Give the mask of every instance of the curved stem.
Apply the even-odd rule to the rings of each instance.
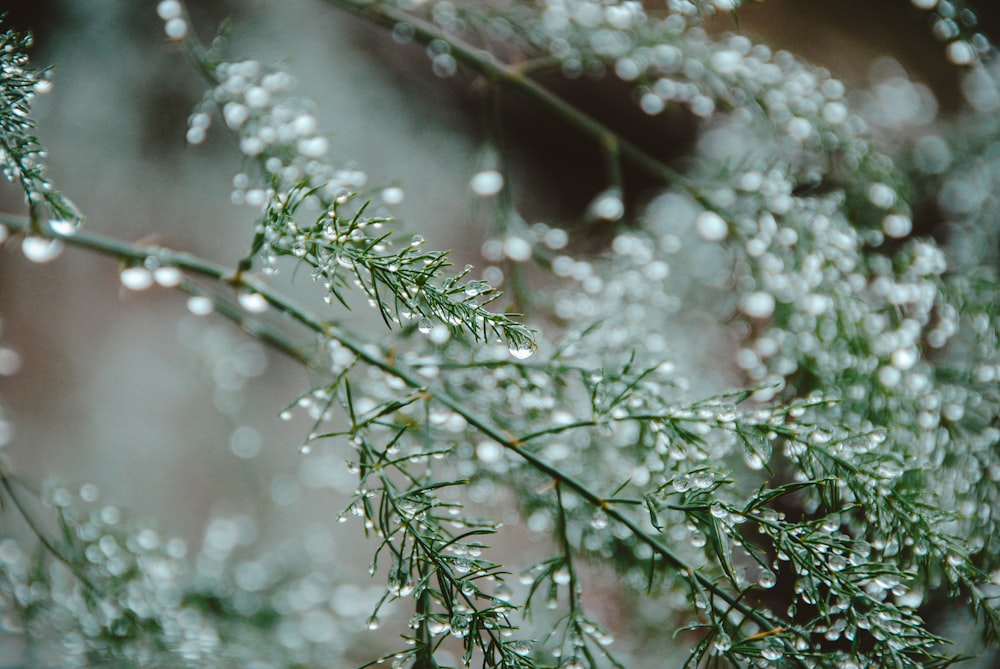
[[[412,27],[414,38],[427,45],[437,39],[447,42],[453,57],[492,80],[518,91],[554,115],[598,142],[603,151],[614,150],[633,165],[649,175],[667,182],[681,186],[700,202],[706,204],[703,198],[683,175],[651,155],[610,128],[559,97],[540,84],[526,76],[526,70],[515,65],[506,64],[487,51],[477,48],[454,35],[447,34],[434,24],[383,3],[374,3],[363,0],[321,0],[372,22],[391,28],[402,22]]]
[[[45,535],[18,495],[14,491],[11,478],[0,468],[0,485],[4,489],[23,519],[42,546],[55,558],[66,565],[88,591],[93,594],[99,594],[99,590],[94,586],[88,578],[73,561],[66,557]]]

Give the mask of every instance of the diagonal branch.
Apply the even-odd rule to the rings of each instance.
[[[443,31],[432,23],[384,3],[372,3],[365,0],[320,0],[326,3],[383,26],[391,28],[400,23],[412,26],[414,38],[425,44],[438,40],[447,42],[453,57],[497,83],[518,91],[560,119],[589,136],[608,154],[618,154],[649,175],[662,181],[682,187],[704,205],[703,198],[684,175],[654,157],[607,126],[556,95],[526,75],[525,69],[505,63],[488,51],[480,49],[456,36]]]

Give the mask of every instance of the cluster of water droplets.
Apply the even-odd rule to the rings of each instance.
[[[488,300],[493,290],[488,281],[474,280],[462,285],[464,296],[455,299],[449,291],[458,279],[448,279],[443,290],[436,289],[430,280],[438,277],[446,263],[446,254],[422,251],[423,238],[417,235],[410,244],[394,252],[382,227],[392,220],[382,205],[371,214],[363,213],[369,203],[358,195],[368,182],[367,174],[352,164],[336,166],[327,161],[329,142],[317,130],[317,118],[310,102],[290,95],[296,79],[285,70],[265,68],[255,60],[213,65],[218,84],[189,119],[188,141],[201,143],[211,122],[210,107],[218,108],[226,125],[239,136],[240,149],[258,167],[256,176],[248,170],[234,176],[232,200],[262,213],[252,254],[260,260],[264,273],[276,273],[278,256],[290,256],[310,264],[312,278],[325,287],[327,303],[346,300],[341,291],[346,285],[359,289],[388,323],[404,324],[413,319],[438,345],[445,343],[454,330],[464,328],[476,336],[489,332],[508,343],[513,356],[523,359],[534,351],[530,330],[483,308],[479,302]],[[267,300],[255,292],[240,292],[239,305],[253,313],[267,309]],[[404,197],[402,189],[390,185],[379,193],[383,205],[398,205]],[[480,182],[489,180],[489,175],[473,184],[479,190],[492,190],[500,187]],[[304,223],[296,214],[300,208],[312,219]],[[397,298],[395,308],[386,301],[386,292]],[[439,326],[426,330],[425,321],[433,319]],[[208,312],[208,305],[200,300],[195,308]]]
[[[32,637],[23,650],[37,666],[83,666],[93,656],[137,666],[222,667],[237,662],[272,667],[305,664],[336,665],[343,661],[344,638],[352,630],[360,629],[380,595],[377,588],[352,583],[327,569],[335,549],[327,528],[311,527],[301,544],[293,542],[267,553],[258,549],[258,525],[249,516],[216,517],[209,522],[197,554],[180,538],[165,538],[156,529],[128,524],[116,506],[99,504],[100,493],[96,487],[88,483],[75,492],[59,487],[48,494],[46,504],[66,517],[67,541],[58,543],[64,561],[43,552],[36,558],[29,544],[5,534],[0,540],[0,608],[4,613],[0,634],[10,639],[23,638],[29,629]],[[282,621],[277,626],[265,623],[277,616]]]
[[[318,123],[311,102],[291,95],[296,83],[295,77],[287,71],[267,68],[256,60],[219,63],[214,69],[218,84],[189,118],[188,141],[194,144],[201,143],[212,120],[209,107],[219,108],[226,127],[238,134],[240,148],[243,154],[260,162],[263,174],[259,186],[251,184],[249,176],[242,174],[234,179],[234,201],[262,210],[273,195],[266,190],[271,184],[296,185],[307,179],[323,185],[330,199],[363,185],[367,180],[366,174],[350,167],[335,170],[324,161],[329,149],[329,142],[318,130]]]
[[[950,62],[958,66],[979,66],[985,58],[995,55],[996,50],[986,34],[979,31],[979,22],[975,12],[962,0],[910,0],[914,7],[931,12],[933,16],[931,24],[933,36],[945,45],[945,55]]]
[[[161,0],[156,7],[156,12],[158,16],[164,23],[163,29],[165,34],[170,40],[181,41],[187,36],[189,28],[188,22],[183,5],[179,0]]]

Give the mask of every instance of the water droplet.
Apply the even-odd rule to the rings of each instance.
[[[147,268],[139,266],[134,266],[123,269],[120,274],[120,280],[123,286],[130,290],[139,291],[147,289],[153,285],[154,281],[152,273]]]
[[[52,231],[61,236],[72,236],[77,230],[80,223],[79,221],[72,221],[64,219],[53,219],[48,221],[48,226]]]
[[[452,617],[450,625],[451,630],[450,631],[451,635],[456,638],[463,638],[468,635],[470,624],[468,617],[460,614]]]
[[[900,348],[893,351],[890,357],[890,362],[893,367],[899,370],[906,370],[910,369],[915,365],[919,358],[918,350],[914,347],[908,347],[906,348]]]
[[[290,410],[282,410],[279,415],[280,420],[285,421],[290,421],[293,415]]]
[[[429,634],[436,636],[449,632],[449,625],[442,621],[433,619],[428,622],[427,627]]]
[[[676,492],[685,492],[691,488],[691,480],[685,476],[680,477],[676,478],[672,481],[672,486]]]
[[[609,519],[606,513],[599,509],[593,516],[590,523],[593,528],[599,530],[606,528],[609,523]]]
[[[770,293],[760,291],[747,294],[740,301],[739,308],[744,314],[753,318],[767,318],[773,313],[775,306],[775,299]]]
[[[773,588],[776,584],[777,579],[775,573],[772,571],[764,568],[759,575],[757,580],[759,587],[767,589]]]
[[[715,636],[713,643],[713,647],[716,652],[723,653],[729,650],[732,646],[732,641],[728,634],[721,632]]]
[[[720,241],[726,238],[728,231],[728,225],[724,219],[718,214],[712,211],[702,211],[697,217],[695,225],[697,233],[704,239],[708,241]]]
[[[153,272],[153,277],[157,284],[163,287],[176,287],[182,281],[182,272],[176,267],[165,266],[156,268]]]
[[[526,359],[532,355],[534,351],[534,347],[529,343],[525,343],[512,346],[508,349],[511,356],[518,360],[522,360]]]
[[[202,316],[210,314],[214,309],[214,305],[211,299],[205,296],[191,296],[187,301],[187,307],[190,313],[197,316]]]
[[[476,454],[479,460],[485,463],[495,463],[502,459],[503,455],[503,448],[497,443],[490,441],[482,441],[476,447]]]
[[[396,187],[390,187],[383,190],[381,194],[381,198],[386,204],[391,206],[400,204],[404,200],[405,194],[402,188]]]
[[[166,21],[164,28],[166,34],[170,39],[177,40],[181,40],[186,36],[188,27],[186,21],[181,18],[173,18]]]
[[[946,50],[946,55],[949,61],[956,65],[968,65],[975,59],[976,53],[975,48],[968,42],[961,40],[957,40],[949,44]]]
[[[877,446],[885,441],[888,435],[887,429],[883,427],[878,427],[868,434],[867,437],[869,443],[872,447]]]
[[[494,169],[488,169],[475,174],[470,181],[470,187],[475,194],[481,197],[487,197],[495,195],[502,189],[504,181],[503,177],[500,172]]]
[[[900,214],[890,214],[883,219],[882,228],[886,235],[889,237],[898,239],[906,237],[912,230],[912,221],[910,217]]]
[[[531,651],[531,645],[529,642],[522,640],[516,640],[507,643],[506,646],[514,653],[518,655],[525,656],[529,655]]]
[[[20,370],[22,363],[21,355],[16,351],[10,348],[4,347],[0,347],[0,377],[12,376]],[[0,447],[6,443],[6,437],[9,433],[9,429],[6,422],[0,418]]]
[[[813,133],[814,129],[812,124],[806,119],[801,117],[797,117],[790,120],[786,127],[786,131],[791,138],[797,141],[803,141],[809,138]]]
[[[430,318],[422,317],[418,322],[418,330],[423,334],[429,334],[433,328],[433,323]]]
[[[97,501],[99,494],[99,490],[96,485],[88,483],[81,486],[79,494],[83,501],[90,503]],[[140,544],[144,543],[142,532],[140,532],[139,540]],[[152,532],[152,529],[147,531]]]
[[[451,332],[448,327],[443,324],[439,323],[432,328],[428,336],[429,340],[436,345],[444,345],[451,337]]]
[[[756,471],[763,469],[764,465],[764,459],[758,453],[747,450],[744,453],[744,461],[749,469]]]
[[[378,629],[380,625],[380,621],[378,617],[373,615],[367,621],[367,629],[373,631]]]
[[[243,291],[238,294],[238,302],[243,308],[252,313],[261,313],[267,310],[269,306],[268,302],[264,296],[259,293],[250,291]]]
[[[615,187],[611,187],[598,195],[590,205],[589,210],[593,216],[599,219],[607,221],[616,221],[621,219],[625,212],[625,207],[621,197],[621,192],[619,188]]]
[[[706,489],[712,486],[714,482],[714,475],[709,471],[702,471],[697,473],[691,478],[691,482],[694,487],[700,489]]]
[[[57,239],[49,239],[33,236],[26,236],[22,242],[22,251],[27,259],[33,262],[40,263],[46,263],[52,261],[60,255],[63,249],[63,243]]]
[[[571,578],[571,574],[569,570],[566,566],[563,566],[553,572],[552,577],[553,582],[560,585],[565,585],[570,583]]]
[[[818,427],[809,434],[809,439],[816,444],[826,444],[831,440],[832,436],[831,431],[825,427]]]
[[[769,661],[775,661],[779,660],[783,657],[784,653],[783,649],[777,645],[769,645],[762,648],[761,654],[763,658]]]
[[[519,236],[513,235],[506,238],[503,242],[503,252],[506,257],[515,262],[523,262],[529,260],[532,255],[532,246],[527,240]]]
[[[157,14],[164,21],[182,16],[182,6],[178,0],[163,0],[157,4],[156,10]]]
[[[437,77],[446,78],[453,76],[457,70],[457,61],[451,54],[445,53],[440,53],[433,58],[432,63],[432,70]]]
[[[302,444],[299,448],[299,453],[303,455],[308,455],[312,452],[312,448],[310,444]]]

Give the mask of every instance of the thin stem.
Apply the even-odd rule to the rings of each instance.
[[[41,545],[55,558],[66,565],[79,580],[85,588],[93,594],[100,594],[100,592],[72,560],[68,558],[48,540],[13,488],[12,481],[5,471],[0,468],[0,483],[24,520]]]

